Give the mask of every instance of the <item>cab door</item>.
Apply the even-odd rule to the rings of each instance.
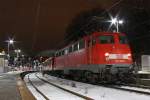
[[[88,62],[88,64],[95,64],[97,59],[97,51],[96,42],[97,42],[95,37],[90,37],[89,41],[88,39],[87,48],[87,54],[88,58],[87,56]]]
[[[91,36],[87,41],[87,64],[92,64],[92,45]]]

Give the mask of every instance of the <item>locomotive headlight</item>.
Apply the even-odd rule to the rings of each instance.
[[[128,57],[132,55],[130,54],[129,52],[127,55]]]
[[[109,56],[109,53],[105,53],[105,56]]]

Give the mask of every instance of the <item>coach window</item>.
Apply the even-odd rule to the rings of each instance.
[[[70,46],[69,49],[69,53],[73,52],[72,51],[72,46]]]
[[[68,48],[65,49],[65,54],[68,54]]]
[[[59,55],[57,51],[56,55],[58,58]]]
[[[61,51],[59,51],[59,56],[61,56]]]
[[[62,50],[62,55],[64,55],[64,50]]]
[[[78,49],[78,43],[76,43],[75,45],[74,43],[74,47],[73,51],[79,50]]]
[[[57,57],[57,53],[55,53],[55,57]]]
[[[83,40],[80,40],[79,45],[79,49],[81,49],[85,47],[85,44]]]
[[[99,42],[102,44],[113,44],[114,43],[114,39],[112,35],[103,35],[105,36],[100,36],[99,38]]]

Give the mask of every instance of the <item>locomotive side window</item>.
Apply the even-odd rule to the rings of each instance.
[[[64,55],[64,50],[62,50],[62,55]]]
[[[68,48],[65,49],[65,54],[68,54]]]
[[[126,36],[121,36],[120,34],[119,38],[119,42],[122,44],[128,44],[128,40],[127,40]]]
[[[100,36],[99,38],[99,42],[102,44],[113,44],[114,43],[114,39],[112,35],[106,35],[104,36]]]
[[[85,44],[83,40],[80,40],[79,45],[79,49],[81,49],[85,47]]]
[[[61,51],[59,51],[59,56],[61,56]]]
[[[57,56],[58,58],[59,54],[57,51]]]
[[[70,46],[69,49],[69,53],[73,52],[72,51],[72,46]]]
[[[74,43],[74,47],[73,51],[79,50],[78,49],[78,43],[76,43],[75,45]]]
[[[55,55],[57,58],[59,56],[57,51]]]

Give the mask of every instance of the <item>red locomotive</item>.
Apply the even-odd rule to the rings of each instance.
[[[103,32],[96,32],[88,36],[86,36],[72,44],[69,45],[64,48],[59,50],[55,53],[55,57],[53,58],[51,62],[52,69],[58,71],[56,70],[62,71],[62,72],[64,76],[68,76],[78,80],[79,79],[86,81],[112,81],[110,82],[124,79],[122,80],[128,79],[131,71],[132,65],[132,57],[130,48],[125,34],[121,33]]]

